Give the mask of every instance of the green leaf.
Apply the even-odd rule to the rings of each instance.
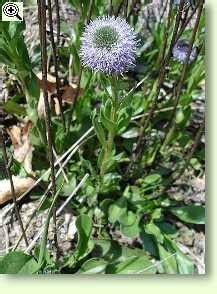
[[[69,196],[75,188],[76,186],[76,178],[74,175],[69,178],[69,182],[64,184],[63,189],[63,193],[65,196]]]
[[[117,129],[117,133],[119,134],[123,133],[129,124],[131,120],[132,114],[132,109],[131,107],[128,107],[121,109],[118,115]]]
[[[134,224],[136,222],[137,218],[135,214],[133,212],[129,211],[124,213],[120,216],[119,221],[123,226],[130,226]]]
[[[79,273],[84,274],[101,274],[105,272],[106,267],[108,263],[104,260],[99,258],[94,258],[85,262],[81,267]]]
[[[22,252],[14,251],[15,252],[11,252],[4,256],[3,259],[0,260],[0,274],[30,274],[34,273],[37,268],[37,263],[31,256],[27,255]]]
[[[166,246],[171,250],[169,251],[175,252],[177,252],[176,253],[175,257],[177,262],[178,268],[180,274],[194,274],[194,265],[192,261],[189,257],[182,253],[182,252],[177,246],[174,241],[173,241],[167,236],[165,236],[165,242]]]
[[[143,243],[143,247],[145,251],[149,252],[149,253],[157,258],[158,258],[159,253],[158,250],[156,238],[153,235],[145,233],[146,232],[142,232],[141,236],[140,236]]]
[[[201,169],[201,165],[198,159],[196,158],[191,158],[190,163],[195,170],[199,171]]]
[[[101,110],[100,111],[100,120],[105,128],[109,131],[114,131],[116,128],[116,126],[114,122],[112,121],[106,116],[104,107],[102,106]]]
[[[180,207],[170,208],[171,213],[173,214],[181,220],[187,223],[200,224],[205,224],[205,207],[201,206],[191,205],[190,206],[186,206]]]
[[[148,224],[145,227],[145,231],[147,234],[151,234],[151,235],[155,236],[156,240],[158,240],[158,242],[162,243],[164,239],[162,234],[161,233],[160,229],[153,223],[152,222]]]
[[[176,274],[178,273],[178,269],[176,259],[174,255],[174,253],[171,253],[166,250],[165,249],[164,247],[159,244],[158,243],[159,254],[161,262],[162,267],[163,266],[165,273],[170,274]]]
[[[77,48],[76,47],[74,44],[71,44],[70,49],[71,49],[71,53],[73,56],[73,61],[74,59],[73,65],[76,73],[79,73],[80,67],[80,61]]]
[[[178,229],[173,225],[168,222],[164,221],[159,221],[157,222],[156,223],[156,224],[160,229],[162,233],[168,235],[172,235],[174,237],[178,235]]]
[[[127,203],[126,198],[122,197],[119,199],[109,207],[109,221],[112,223],[114,223],[119,220],[121,215],[125,213],[127,209]]]
[[[63,267],[67,267],[72,268],[76,266],[76,264],[91,252],[94,246],[94,241],[93,243],[90,239],[92,231],[92,222],[89,216],[84,214],[80,214],[82,215],[79,215],[76,221],[76,225],[78,234],[78,240],[77,247],[73,255],[69,256],[69,257],[64,264]]]
[[[106,144],[105,134],[101,123],[99,122],[95,111],[93,115],[92,121],[97,137],[99,141],[102,146],[105,146]]]
[[[177,113],[176,114],[176,123],[179,124],[183,121],[185,117],[182,109],[178,109]]]
[[[78,232],[78,243],[76,251],[76,258],[79,260],[89,253],[89,240],[91,235],[92,229],[92,224],[91,220],[89,216],[83,214],[78,217],[76,221],[76,225]]]
[[[108,274],[152,274],[156,273],[156,268],[150,260],[145,256],[133,256],[126,258],[123,262],[111,264],[107,267],[106,272]]]
[[[158,208],[154,209],[154,210],[151,216],[152,221],[153,220],[156,220],[161,218],[161,213],[162,209],[161,208]]]
[[[194,265],[192,261],[191,261],[189,257],[185,256],[180,250],[178,250],[176,255],[176,259],[178,264],[179,273],[182,274],[194,274]]]
[[[19,116],[25,115],[26,113],[26,112],[25,108],[21,106],[17,103],[12,100],[8,100],[4,105],[4,109],[6,112],[14,115],[15,114]]]
[[[150,175],[146,177],[145,176],[144,182],[148,185],[153,185],[159,183],[161,180],[161,175],[157,174],[152,174]]]
[[[140,232],[139,225],[138,221],[134,222],[132,225],[128,226],[125,226],[121,224],[120,227],[121,231],[126,237],[130,238],[134,238],[138,237]]]
[[[43,233],[42,238],[40,245],[40,249],[38,261],[38,269],[36,270],[39,270],[42,266],[45,260],[45,257],[47,249],[46,247],[47,243],[48,232],[49,228],[50,220],[52,216],[54,205],[55,205],[62,187],[60,187],[60,188],[56,193],[53,198],[52,202],[49,208],[47,218],[44,225],[43,229]]]
[[[101,240],[95,240],[94,242],[95,246],[93,252],[92,251],[92,256],[99,258],[103,258],[105,260],[110,262],[116,260],[117,260],[122,257],[123,249],[118,242],[117,242],[113,240],[99,239]]]

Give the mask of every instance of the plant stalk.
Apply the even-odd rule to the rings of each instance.
[[[168,131],[164,137],[162,146],[161,151],[164,151],[165,148],[176,129],[176,118],[177,108],[181,97],[181,93],[184,81],[186,76],[187,70],[189,66],[189,62],[191,53],[196,36],[199,26],[201,16],[203,8],[203,1],[201,1],[200,4],[198,13],[195,25],[193,31],[186,58],[186,60],[183,66],[180,79],[177,88],[175,98],[175,102],[172,114],[169,122]]]
[[[45,109],[46,118],[45,123],[46,121],[46,126],[48,146],[48,153],[51,171],[51,175],[52,191],[53,197],[54,197],[56,193],[55,170],[54,164],[53,145],[51,125],[51,115],[49,103],[48,98],[47,72],[47,53],[46,30],[46,10],[45,1],[41,0],[38,0],[38,10],[39,30],[40,34],[41,54],[42,74],[43,90]],[[55,245],[58,252],[58,247],[56,227],[56,208],[54,205],[53,211],[54,229],[55,227],[54,239]]]
[[[56,88],[57,98],[59,103],[60,109],[60,113],[63,125],[64,131],[66,131],[65,120],[63,112],[62,100],[60,90],[60,83],[58,71],[59,71],[59,63],[58,52],[59,34],[60,34],[59,31],[58,26],[59,28],[58,21],[58,15],[57,18],[57,46],[56,46],[54,38],[53,25],[52,9],[51,4],[51,0],[48,0],[48,8],[49,24],[50,30],[51,44],[53,52],[54,65],[56,82]],[[58,0],[55,0],[56,5],[54,6],[58,7]],[[57,10],[56,8],[56,12],[57,14],[58,8]]]
[[[109,158],[110,158],[112,151],[112,149],[116,132],[115,128],[108,132],[108,139],[105,147],[103,159],[100,172],[100,175],[103,177],[106,171]],[[117,99],[118,99],[117,95],[117,91],[116,82],[115,78],[111,78],[112,97],[112,103],[111,116],[110,118],[112,122],[116,125],[117,117],[117,113],[118,103]]]

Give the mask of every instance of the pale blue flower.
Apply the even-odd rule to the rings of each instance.
[[[173,58],[180,62],[181,63],[185,63],[187,56],[189,48],[189,45],[187,41],[183,40],[179,40],[175,45],[173,49]],[[193,47],[191,51],[190,57],[189,59],[189,63],[191,63],[196,59],[197,55],[197,51],[196,47]]]
[[[126,72],[134,67],[136,58],[137,41],[135,32],[125,20],[119,17],[100,17],[95,20],[90,22],[86,27],[81,39],[82,43],[80,51],[80,56],[83,66],[90,68],[94,71],[99,71],[111,75],[120,75]]]

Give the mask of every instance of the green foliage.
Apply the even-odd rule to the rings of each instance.
[[[205,224],[205,208],[201,206],[190,205],[192,206],[179,207],[171,208],[170,211],[181,220],[187,223],[200,224]]]
[[[37,262],[31,256],[27,255],[22,252],[15,251],[9,253],[3,257],[0,261],[0,274],[33,274],[37,268]]]
[[[63,109],[66,122],[72,109],[72,121],[68,131],[64,132],[60,118],[52,111],[52,133],[55,150],[59,156],[66,152],[92,125],[94,129],[63,168],[69,181],[67,183],[61,173],[58,177],[56,183],[58,191],[54,198],[48,198],[42,203],[39,212],[49,209],[39,246],[34,249],[33,257],[22,252],[10,252],[0,259],[0,273],[46,274],[52,273],[111,274],[193,274],[197,271],[191,258],[181,251],[177,240],[181,233],[176,221],[190,228],[205,224],[205,206],[185,201],[185,193],[191,193],[191,179],[204,174],[204,144],[202,140],[192,158],[187,163],[185,159],[194,142],[197,133],[192,124],[194,111],[193,106],[204,94],[204,84],[205,72],[203,51],[204,33],[204,17],[202,17],[195,44],[201,49],[197,58],[188,68],[174,116],[175,122],[171,132],[170,123],[174,109],[175,94],[183,66],[172,58],[166,68],[166,73],[153,114],[145,130],[142,140],[141,156],[136,159],[135,147],[140,139],[142,129],[149,116],[156,94],[166,31],[168,34],[167,53],[174,26],[167,28],[165,20],[154,24],[146,31],[140,18],[129,1],[129,22],[139,34],[140,38],[136,68],[122,77],[114,78],[82,69],[80,85],[82,90],[73,108],[65,103]],[[1,105],[6,113],[14,116],[20,121],[27,118],[33,122],[30,138],[33,147],[33,168],[38,178],[49,168],[44,120],[39,119],[37,112],[39,93],[39,87],[35,72],[39,71],[39,51],[37,47],[35,56],[30,59],[28,52],[28,46],[23,36],[25,25],[19,22],[1,22],[0,27],[1,32],[0,45],[0,62],[13,78],[18,86],[7,102]],[[77,17],[71,25],[61,19],[61,30],[67,37],[59,51],[60,71],[66,84],[70,82],[67,77],[72,75],[73,81],[78,79],[81,72],[79,53],[82,31],[88,19],[90,1],[68,0]],[[48,231],[53,208],[69,196],[86,173],[90,176],[70,202],[68,208],[76,218],[76,231],[72,251],[64,252],[64,257],[56,262],[47,246]],[[91,19],[108,14],[108,5],[102,0],[97,0],[93,2]],[[42,185],[29,194],[30,198],[39,198],[44,194],[43,187],[50,183],[50,172],[43,178]],[[11,169],[13,175],[27,176],[22,165],[14,160]],[[122,0],[113,1],[113,12],[123,16]],[[192,29],[188,28],[182,34],[188,41],[191,37]],[[185,166],[185,170],[176,183],[173,176],[179,173]],[[174,23],[176,10],[173,10],[172,20]],[[50,70],[53,62],[51,53]],[[162,144],[166,135],[168,140]],[[73,64],[68,64],[71,57]]]
[[[76,222],[76,226],[78,231],[78,241],[76,249],[73,255],[65,262],[64,267],[67,267],[72,268],[76,266],[79,261],[83,259],[91,252],[93,248],[93,244],[90,239],[92,230],[92,225],[90,217],[87,215],[82,215],[82,214],[77,218]]]

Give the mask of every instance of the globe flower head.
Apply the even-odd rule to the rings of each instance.
[[[185,63],[186,61],[189,48],[190,48],[188,42],[184,40],[179,40],[175,45],[173,49],[173,58],[180,62],[181,63]],[[191,63],[196,59],[197,55],[197,51],[196,47],[193,47],[191,51],[189,59],[189,63]]]
[[[95,20],[90,22],[86,27],[81,39],[82,43],[80,51],[80,56],[83,66],[88,67],[93,70],[102,72],[106,74],[113,75],[121,75],[131,69],[135,66],[137,43],[136,35],[134,31],[127,22],[123,19],[119,17],[110,16],[112,17],[100,17]]]

